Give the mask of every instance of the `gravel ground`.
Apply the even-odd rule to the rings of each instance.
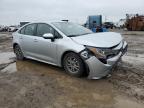
[[[121,33],[126,41],[128,42],[128,46],[129,45],[127,54],[122,58],[122,63],[121,61],[115,69],[114,69],[112,77],[108,80],[112,83],[113,83],[116,88],[129,95],[134,97],[143,102],[144,100],[144,32],[132,31],[133,32],[125,31],[119,31],[119,30],[115,32],[117,32]]]
[[[15,56],[12,51],[12,39],[10,33],[0,33],[0,108],[97,108],[130,108],[128,107],[135,108],[143,108],[144,94],[144,36],[144,32],[129,32],[117,30],[116,32],[123,34],[123,36],[127,41],[129,45],[128,52],[123,58],[116,68],[112,71],[112,76],[109,78],[98,80],[89,80],[86,78],[75,78],[70,76],[65,73],[63,69],[57,67],[42,63],[31,60],[19,61],[15,61]]]

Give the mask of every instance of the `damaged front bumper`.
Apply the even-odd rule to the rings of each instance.
[[[94,56],[93,56],[86,60],[85,61],[88,66],[89,70],[89,73],[88,78],[91,79],[99,79],[108,75],[111,71],[114,65],[119,61],[122,56],[126,53],[127,49],[128,46],[126,42],[124,42],[122,49],[117,56],[115,56],[109,59],[107,59],[107,64],[105,64],[103,63]]]

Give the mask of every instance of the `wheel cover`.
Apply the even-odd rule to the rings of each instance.
[[[80,69],[80,65],[78,60],[74,57],[68,57],[66,60],[66,68],[67,68],[69,72],[74,73],[78,73]]]

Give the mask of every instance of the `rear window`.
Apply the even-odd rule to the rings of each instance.
[[[23,34],[28,35],[34,35],[34,33],[36,28],[36,24],[29,24],[31,25],[27,25],[25,28],[25,33]]]
[[[24,34],[25,28],[24,26],[19,32],[20,34]]]

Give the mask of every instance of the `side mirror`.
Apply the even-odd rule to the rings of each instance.
[[[54,37],[53,34],[49,33],[47,33],[43,35],[43,38],[46,39],[52,39],[50,40],[54,41]]]

